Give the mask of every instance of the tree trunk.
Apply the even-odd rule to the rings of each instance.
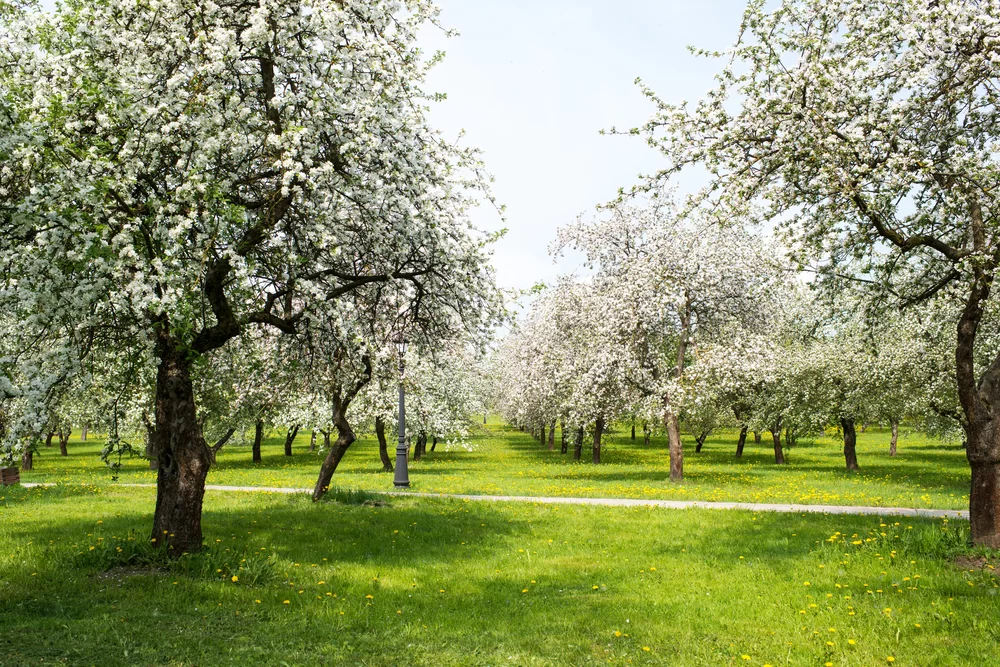
[[[666,424],[668,440],[670,465],[670,480],[674,482],[683,481],[683,450],[678,417],[672,408],[669,396],[664,396],[663,403],[666,410]],[[683,374],[691,322],[691,301],[689,296],[680,314],[681,326],[675,369],[676,378],[680,379]]]
[[[785,457],[782,449],[781,436],[781,420],[772,425],[771,430],[774,448],[775,462],[776,464],[781,465],[785,464]]]
[[[736,452],[736,458],[741,458],[742,457],[745,444],[748,432],[748,425],[743,425],[740,432]]]
[[[310,452],[314,452],[316,448],[316,432],[315,428],[311,430],[309,450]]]
[[[844,452],[846,464],[847,471],[855,471],[859,470],[856,452],[856,435],[855,422],[854,418],[844,417],[840,420],[843,431],[844,447]]]
[[[600,464],[601,450],[601,442],[605,424],[605,420],[603,416],[597,418],[595,424],[595,429],[593,443],[593,464]]]
[[[644,445],[646,447],[650,446],[651,434],[651,430],[647,424],[649,423],[644,421],[643,425]]]
[[[263,436],[264,425],[262,420],[258,420],[255,425],[255,435],[252,448],[252,458],[253,462],[262,462],[261,447]]]
[[[636,440],[636,428],[635,421],[633,418],[631,425],[631,440],[634,441]]]
[[[431,452],[435,451],[438,440],[437,436],[433,436],[432,439]]]
[[[683,451],[680,428],[677,416],[669,411],[666,422],[669,449],[670,471],[670,481],[678,482],[683,479]]]
[[[544,422],[540,426],[540,433],[539,438],[540,444],[544,445],[546,442],[546,426]]]
[[[59,440],[60,456],[68,456],[67,445],[68,447],[68,441],[70,438],[70,431],[67,431],[59,434]]]
[[[549,425],[548,442],[548,450],[553,451],[555,447],[555,437],[556,421],[554,418]]]
[[[382,417],[376,417],[375,424],[375,430],[379,445],[379,455],[385,472],[393,472],[393,464],[387,450],[387,442],[385,434],[385,423]]]
[[[46,434],[45,447],[53,447],[52,442],[54,435],[55,437],[55,432],[49,432]]]
[[[333,422],[338,434],[337,439],[330,448],[322,464],[319,476],[313,492],[312,498],[314,502],[319,501],[328,490],[333,475],[347,450],[356,439],[355,435],[346,418],[346,411],[349,402],[342,399],[341,391],[335,391],[332,400],[332,406]]]
[[[31,471],[33,468],[33,448],[29,446],[25,448],[25,449],[22,455],[21,464],[21,471]]]
[[[299,431],[299,425],[295,425],[287,432],[284,447],[284,456],[292,456],[292,445]]]
[[[156,384],[155,405],[154,450],[157,456],[157,496],[151,537],[155,546],[166,547],[172,557],[199,551],[202,545],[201,519],[205,482],[210,466],[210,453],[198,422],[190,371],[190,363],[187,351],[178,348],[169,338],[169,333],[162,329],[158,332],[157,351],[159,361]]]
[[[426,441],[426,435],[422,432],[418,435],[416,443],[413,449],[413,460],[416,461],[420,460],[423,454],[423,448]]]
[[[146,438],[145,454],[149,461],[149,470],[158,470],[158,465],[155,447],[155,437],[153,425],[144,416],[144,420],[147,433]]]
[[[754,439],[755,444],[760,444],[762,441],[762,435],[760,431],[753,431]]]
[[[701,432],[696,437],[696,453],[700,453],[707,438],[711,433],[712,429],[708,429]]]
[[[584,428],[582,425],[578,427],[574,444],[574,460],[578,461],[581,460],[582,452],[582,445],[584,434]]]
[[[560,433],[561,443],[560,454],[566,454],[568,450],[568,442],[566,426],[565,419],[560,419]]]
[[[897,447],[899,431],[899,423],[898,419],[890,419],[891,427],[890,456],[895,457],[897,453]]]
[[[236,428],[230,428],[222,438],[209,448],[210,454],[210,461],[213,466],[216,462],[218,453],[221,449],[229,440],[235,432]]]
[[[87,424],[86,423],[82,425],[81,430],[81,441],[86,441],[88,436],[88,431],[89,429]]]

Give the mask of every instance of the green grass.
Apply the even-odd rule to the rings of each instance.
[[[670,484],[666,440],[656,437],[649,447],[631,439],[623,426],[605,438],[602,465],[572,461],[572,455],[549,451],[525,434],[494,422],[484,429],[479,427],[470,439],[472,451],[439,443],[437,451],[410,465],[412,490],[421,492],[563,496],[577,496],[895,506],[967,510],[970,472],[961,447],[906,431],[902,433],[897,458],[888,457],[889,433],[875,428],[858,436],[859,473],[846,473],[840,443],[835,434],[802,442],[787,452],[788,466],[775,466],[768,436],[757,446],[750,437],[743,459],[734,459],[736,432],[721,432],[710,437],[702,453],[695,455],[692,441],[686,443],[684,483]],[[265,442],[263,464],[252,464],[249,446],[237,442],[222,449],[207,481],[216,484],[313,487],[321,455],[308,452],[308,432],[297,437],[292,458],[282,456],[283,437],[276,435]],[[69,445],[70,457],[61,458],[57,448],[43,448],[35,463],[35,472],[22,474],[22,481],[110,483],[110,474],[97,457],[104,442],[94,439],[81,444],[76,435]],[[372,491],[392,489],[392,474],[382,473],[374,438],[368,435],[353,445],[333,479],[341,487]],[[155,475],[142,459],[124,460],[121,482],[155,483]],[[584,459],[589,460],[590,452],[585,446]]]
[[[0,666],[63,662],[76,665],[652,665],[886,665],[891,655],[895,665],[1000,665],[1000,600],[997,577],[979,561],[956,564],[955,554],[966,553],[968,523],[922,520],[724,511],[486,503],[400,497],[378,507],[362,494],[335,494],[341,501],[312,504],[305,496],[208,491],[204,517],[206,552],[168,564],[146,546],[154,498],[153,489],[79,485],[32,489],[0,488]]]

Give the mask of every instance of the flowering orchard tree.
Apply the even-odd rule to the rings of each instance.
[[[682,216],[669,198],[655,191],[643,205],[619,205],[594,222],[581,221],[560,231],[555,248],[571,247],[584,252],[595,270],[593,295],[588,306],[596,317],[591,330],[597,341],[594,349],[616,367],[621,382],[641,396],[658,400],[669,439],[672,481],[683,478],[683,456],[679,420],[684,401],[683,375],[695,348],[739,329],[750,331],[761,323],[778,274],[768,261],[763,242],[743,229],[739,218],[724,226]]]
[[[743,210],[749,201],[763,202],[792,240],[798,241],[802,258],[817,258],[825,275],[853,276],[868,282],[873,295],[909,304],[940,293],[961,301],[954,345],[957,394],[962,408],[971,474],[970,513],[973,541],[978,544],[1000,547],[1000,419],[1000,355],[983,368],[976,365],[978,335],[1000,261],[999,181],[1000,177],[1000,4],[993,0],[880,0],[873,2],[826,0],[785,0],[769,11],[764,0],[752,0],[744,14],[739,41],[722,55],[726,61],[713,90],[699,103],[672,105],[646,90],[659,109],[641,131],[668,161],[657,182],[693,164],[707,171],[712,179],[695,203],[710,204],[714,210]]]
[[[483,240],[466,221],[471,189],[481,181],[476,155],[447,145],[427,124],[423,81],[427,65],[415,45],[416,31],[436,16],[436,7],[423,0],[273,0],[259,3],[168,0],[145,3],[110,0],[98,3],[66,3],[50,14],[34,12],[4,21],[0,34],[0,264],[0,310],[15,302],[26,315],[25,327],[82,358],[87,344],[121,348],[151,346],[156,371],[154,437],[159,469],[152,538],[176,555],[201,548],[201,507],[211,456],[198,420],[191,365],[253,327],[267,326],[286,334],[304,334],[319,323],[337,322],[353,293],[426,312],[448,312],[474,329],[486,329],[495,294]],[[24,382],[48,384],[58,379],[32,372]]]

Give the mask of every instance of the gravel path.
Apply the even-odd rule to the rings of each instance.
[[[641,507],[659,507],[671,509],[681,509],[694,508],[724,510],[730,509],[763,512],[804,513],[925,517],[934,518],[953,518],[968,519],[968,512],[960,510],[856,506],[724,502],[607,498],[508,496],[418,493],[414,492],[377,492],[385,495],[456,499],[473,501],[510,502],[524,502],[540,504],[557,504]],[[206,490],[233,492],[260,492],[294,494],[308,494],[313,490],[303,488],[211,485],[206,485]],[[124,486],[155,488],[152,484],[125,484]],[[24,487],[47,486],[42,484],[24,483]]]

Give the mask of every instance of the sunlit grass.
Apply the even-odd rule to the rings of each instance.
[[[788,466],[774,466],[769,434],[756,446],[751,436],[742,459],[734,459],[736,432],[724,431],[710,437],[702,453],[695,454],[692,440],[687,439],[684,484],[670,483],[665,439],[655,437],[649,447],[631,439],[623,425],[605,439],[601,465],[587,464],[591,454],[585,445],[583,463],[557,451],[551,452],[524,433],[493,422],[485,428],[479,426],[470,439],[472,451],[442,443],[419,462],[410,462],[412,490],[421,492],[561,496],[581,496],[887,506],[964,509],[968,507],[969,471],[962,448],[903,429],[897,458],[888,457],[888,431],[874,428],[857,436],[861,473],[846,473],[840,443],[834,435],[804,440],[787,452]],[[308,451],[309,434],[305,431],[296,439],[293,457],[282,456],[283,436],[277,434],[265,441],[263,464],[252,464],[249,446],[238,438],[221,451],[208,483],[309,488],[315,483],[321,454]],[[97,457],[103,442],[95,439],[82,444],[75,434],[67,458],[60,457],[57,448],[44,448],[35,461],[35,471],[22,475],[23,481],[110,483],[110,474]],[[335,476],[337,486],[373,491],[392,490],[392,475],[382,472],[374,437],[365,436],[352,446]],[[124,460],[121,482],[155,483],[155,475],[142,459]]]
[[[206,552],[172,564],[144,556],[154,498],[153,489],[68,486],[48,489],[0,489],[0,665],[52,663],[118,665],[156,664],[419,665],[886,665],[890,656],[896,665],[998,665],[1000,601],[993,565],[966,550],[967,522],[719,511],[462,502],[421,498],[391,498],[387,507],[356,503],[356,497],[314,505],[304,496],[208,491],[204,519]]]

